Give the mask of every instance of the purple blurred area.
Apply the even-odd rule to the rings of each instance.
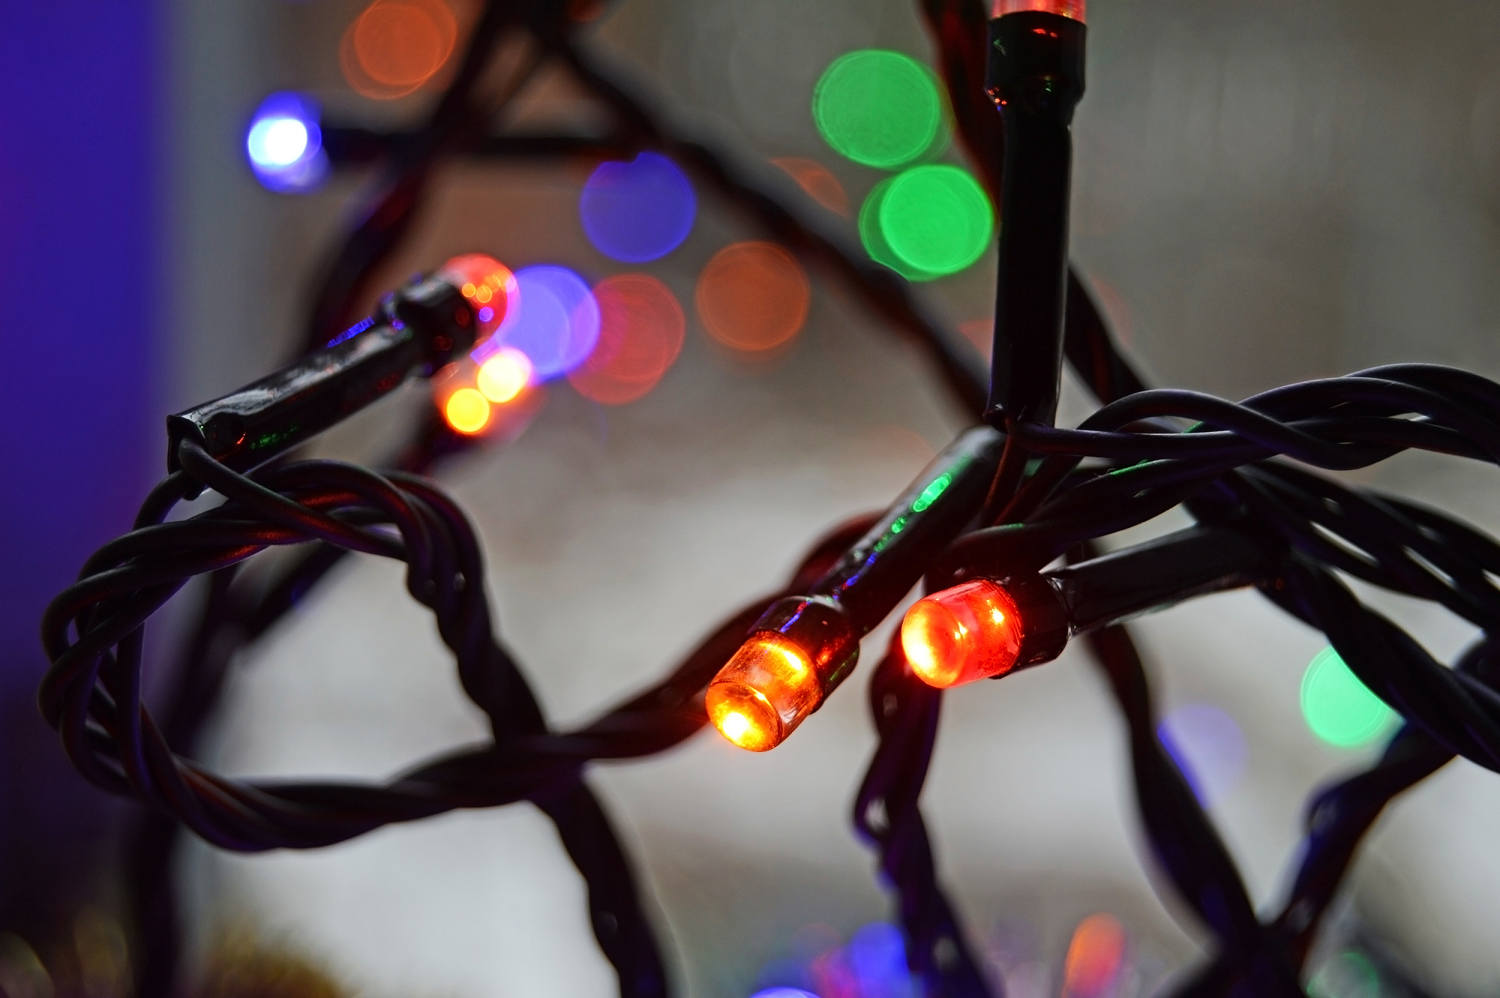
[[[98,874],[111,849],[120,811],[74,773],[36,709],[36,686],[45,664],[38,637],[40,616],[48,600],[74,577],[84,558],[109,532],[127,527],[141,493],[158,474],[160,444],[155,406],[161,352],[163,228],[160,94],[164,85],[162,5],[152,0],[116,4],[62,0],[5,5],[0,45],[5,84],[0,100],[0,295],[5,356],[0,416],[5,485],[0,492],[0,699],[0,930],[38,941],[71,933],[73,916],[108,890]]]

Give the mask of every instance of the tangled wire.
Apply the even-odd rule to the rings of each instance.
[[[589,761],[646,757],[677,745],[706,725],[701,692],[770,601],[806,591],[879,517],[857,517],[816,543],[785,586],[726,618],[658,682],[571,731],[551,731],[519,665],[495,635],[476,535],[460,509],[419,473],[468,443],[431,414],[383,473],[328,460],[292,460],[237,473],[188,440],[176,452],[179,468],[146,497],[132,531],[102,547],[48,609],[42,627],[51,666],[41,687],[41,707],[80,773],[106,791],[139,798],[155,809],[134,837],[133,902],[144,945],[137,986],[144,995],[170,991],[175,918],[167,872],[177,823],[224,849],[314,848],[450,810],[532,801],[548,816],[587,886],[592,928],[626,995],[669,994],[668,964],[631,864],[585,774]],[[1146,670],[1126,628],[1114,623],[1084,633],[1126,720],[1138,808],[1156,867],[1214,939],[1214,953],[1175,985],[1180,995],[1299,994],[1309,948],[1364,835],[1391,800],[1457,756],[1500,770],[1500,710],[1492,636],[1500,625],[1500,542],[1437,510],[1315,473],[1366,467],[1411,449],[1500,464],[1500,385],[1462,370],[1412,363],[1287,386],[1235,403],[1192,392],[1148,389],[1115,346],[1082,284],[1073,278],[1068,293],[1066,356],[1103,405],[1077,428],[1009,424],[989,505],[956,512],[972,529],[913,561],[906,584],[940,588],[964,577],[1037,575],[1061,559],[1086,563],[1100,540],[1181,507],[1199,523],[1242,534],[1266,555],[1252,582],[1275,605],[1321,631],[1355,674],[1406,720],[1374,766],[1313,795],[1289,893],[1275,917],[1261,921],[1227,850],[1176,763],[1159,742]],[[213,773],[189,758],[232,654],[256,641],[348,551],[403,561],[408,593],[431,611],[466,694],[489,718],[490,738],[417,764],[384,783],[241,781]],[[392,156],[392,174],[325,271],[306,342],[325,343],[373,268],[400,243],[438,156],[476,144],[475,83],[502,36],[525,28],[535,44],[504,93],[508,102],[550,52],[616,113],[624,143],[663,146],[764,227],[831,271],[921,345],[961,409],[973,415],[984,401],[984,380],[950,335],[928,319],[899,278],[867,263],[717,151],[656,119],[647,100],[585,53],[549,6],[488,4],[458,71],[425,127]],[[874,668],[868,695],[880,741],[856,796],[853,819],[895,891],[911,969],[933,996],[1000,995],[939,883],[919,802],[936,736],[942,695],[914,678],[897,643]],[[979,92],[983,14],[974,3],[927,1],[962,135],[995,186],[1001,135]],[[1448,667],[1353,594],[1341,575],[1446,607],[1485,635]],[[141,701],[145,621],[196,577],[208,579],[201,609],[183,643],[158,722]],[[241,564],[272,547],[295,549],[265,581],[244,585]],[[217,507],[173,519],[175,507],[206,487],[223,498]]]

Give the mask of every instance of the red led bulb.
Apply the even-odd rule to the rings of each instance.
[[[901,627],[902,648],[914,672],[922,681],[935,688],[946,688],[1008,673],[1017,663],[1022,648],[1023,626],[1017,604],[1001,585],[982,579],[966,582],[923,598],[908,610]]]
[[[517,282],[512,272],[497,260],[485,254],[473,253],[450,258],[439,271],[440,276],[455,285],[474,310],[477,318],[476,345],[488,338],[501,323],[517,289]]]
[[[991,17],[999,17],[1014,13],[1027,12],[1037,12],[1057,14],[1081,22],[1085,20],[1085,0],[992,0],[991,9]]]

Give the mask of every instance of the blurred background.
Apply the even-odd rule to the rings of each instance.
[[[40,612],[95,547],[124,530],[162,465],[162,416],[268,373],[299,339],[315,274],[375,177],[368,168],[323,170],[316,135],[284,125],[319,105],[324,121],[410,129],[440,91],[477,13],[476,0],[147,0],[117,4],[8,4],[0,51],[11,84],[0,113],[0,281],[6,301],[4,588],[0,669],[0,992],[11,995],[122,994],[132,954],[119,911],[118,844],[135,811],[85,787],[36,713]],[[964,423],[923,358],[828,274],[791,256],[737,208],[651,154],[623,162],[449,161],[381,288],[465,250],[492,252],[540,291],[507,329],[544,382],[517,399],[448,409],[488,442],[442,467],[439,477],[479,525],[497,620],[556,724],[571,724],[663,673],[718,619],[786,574],[822,529],[885,504]],[[1500,6],[1481,0],[1264,0],[1094,0],[1089,9],[1089,91],[1075,121],[1073,256],[1133,357],[1155,382],[1237,397],[1291,381],[1401,360],[1437,361],[1500,377],[1500,69]],[[982,348],[990,332],[992,233],[930,73],[931,42],[913,5],[890,0],[618,0],[584,29],[585,43],[635,79],[671,126],[713,140],[825,228],[911,278],[924,302]],[[1146,995],[1199,957],[1200,931],[1157,893],[1139,841],[1120,724],[1092,667],[1072,652],[1051,666],[949,695],[925,807],[945,882],[1011,995]],[[684,994],[746,996],[784,985],[826,998],[911,995],[872,856],[851,834],[847,812],[874,738],[857,674],[792,740],[770,755],[743,754],[709,732],[662,757],[594,769],[657,903]],[[291,953],[310,994],[607,995],[613,975],[592,944],[580,883],[539,814],[517,806],[386,829],[329,850],[241,857],[192,843],[178,858],[189,970],[205,976],[234,952]],[[1277,903],[1311,788],[1370,760],[1394,720],[1323,655],[1324,640],[1246,593],[1172,609],[1138,626],[1174,750],[1186,763],[1260,905]],[[236,665],[202,756],[232,774],[382,776],[486,730],[395,566],[353,559]],[[1490,995],[1500,991],[1500,861],[1492,847],[1500,785],[1459,761],[1403,799],[1370,838],[1317,960],[1316,992],[1339,995]],[[1356,479],[1435,503],[1494,530],[1500,505],[1486,471],[1428,457],[1396,459]],[[329,436],[320,451],[368,461],[426,406],[446,406],[468,372],[437,388],[421,384]],[[507,127],[569,131],[609,120],[562,72],[543,68],[507,115]],[[1444,658],[1468,641],[1467,627],[1432,608],[1366,593]],[[1081,419],[1088,399],[1070,382],[1062,419]],[[171,646],[170,612],[147,648]]]

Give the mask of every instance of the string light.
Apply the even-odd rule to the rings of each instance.
[[[858,639],[842,609],[830,600],[816,597],[795,597],[774,603],[756,624],[748,638],[715,677],[706,690],[705,704],[711,722],[729,742],[751,751],[767,751],[782,743],[848,674],[858,657]]]
[[[479,390],[469,387],[462,387],[452,392],[445,401],[443,411],[447,424],[457,432],[467,435],[473,435],[482,431],[490,422],[490,402]]]
[[[578,206],[583,229],[591,243],[602,253],[615,260],[628,263],[656,261],[678,247],[688,236],[696,216],[696,196],[685,174],[669,158],[653,152],[642,152],[633,160],[600,163],[585,182]]]
[[[1396,714],[1355,676],[1332,647],[1326,647],[1311,660],[1302,680],[1300,694],[1301,707],[1308,727],[1321,740],[1338,747],[1351,748],[1366,744],[1375,739],[1395,720]]]
[[[660,281],[646,274],[626,274],[609,277],[595,285],[593,294],[598,306],[600,319],[598,344],[590,355],[567,378],[579,393],[600,404],[619,405],[639,400],[651,391],[677,359],[685,339],[686,317],[674,294]]]
[[[319,109],[310,99],[296,93],[282,92],[267,96],[256,109],[246,134],[245,147],[251,169],[261,184],[270,190],[286,193],[302,192],[317,186],[328,173],[328,158],[322,147]]]
[[[924,683],[937,688],[947,688],[1002,675],[1014,668],[1020,655],[1024,631],[1018,607],[1005,589],[992,581],[981,579],[963,583],[920,599],[906,612],[901,629],[902,648],[913,670]]]
[[[1102,998],[1111,993],[1124,967],[1126,936],[1123,926],[1112,915],[1101,913],[1088,916],[1077,926],[1070,942],[1065,960],[1062,994],[1066,998]]]
[[[516,278],[508,268],[491,256],[475,253],[453,257],[445,263],[439,274],[459,286],[460,292],[473,308],[478,322],[478,345],[475,352],[483,351],[488,343],[493,342],[493,335],[501,326],[517,295]]]
[[[499,405],[512,401],[528,386],[532,377],[532,365],[524,353],[512,347],[502,347],[481,364],[476,375],[476,387],[489,402]]]
[[[740,648],[707,689],[706,703],[710,718],[724,736],[739,747],[754,751],[766,751],[778,745],[821,703],[822,693],[808,657],[803,651],[778,636],[766,634],[754,637]]]
[[[795,337],[806,321],[810,299],[810,284],[804,270],[790,253],[772,242],[740,242],[726,247],[709,260],[700,274],[695,291],[695,305],[706,330],[718,343],[743,352],[761,352],[780,346]]]
[[[932,164],[912,168],[877,185],[862,207],[859,219],[860,235],[871,257],[913,280],[927,280],[959,272],[974,264],[990,246],[994,232],[994,210],[980,183],[963,168],[946,164]]]
[[[991,17],[999,17],[1014,13],[1031,12],[1038,12],[1055,14],[1079,21],[1085,21],[1086,0],[992,0],[991,9]]]
[[[541,383],[573,371],[588,358],[597,346],[600,332],[600,315],[598,303],[588,285],[575,271],[562,266],[543,264],[521,268],[515,273],[516,287],[511,308],[491,344],[476,351],[473,357],[481,363],[502,346],[511,347],[525,354],[532,368],[534,382]]]
[[[340,66],[346,81],[361,96],[378,100],[395,99],[414,92],[431,80],[447,61],[453,50],[457,35],[457,26],[453,14],[441,0],[374,0],[346,29],[340,44]]]
[[[907,55],[889,50],[869,49],[845,53],[828,66],[816,84],[812,102],[813,119],[821,135],[837,153],[864,165],[890,169],[904,165],[923,155],[937,141],[943,110],[936,81],[930,69]]]
[[[1157,725],[1158,739],[1174,760],[1200,801],[1206,804],[1220,800],[1232,790],[1244,773],[1248,757],[1248,749],[1244,734],[1231,716],[1219,708],[1205,704],[1185,704],[1169,711]]]

